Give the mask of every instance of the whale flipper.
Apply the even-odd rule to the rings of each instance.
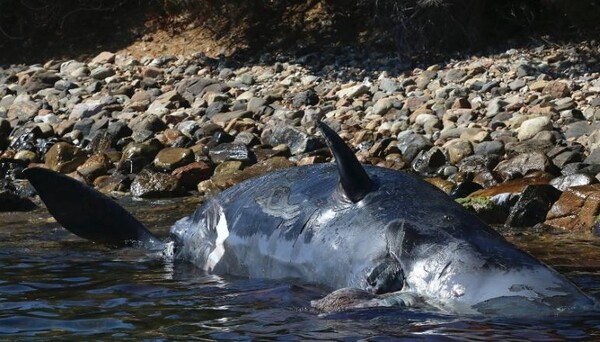
[[[365,170],[353,152],[343,140],[332,129],[322,122],[318,122],[318,126],[321,132],[326,139],[327,144],[335,158],[339,173],[340,179],[340,184],[341,188],[348,199],[355,203],[359,201],[371,191],[373,187],[373,183]]]
[[[65,228],[76,235],[94,242],[117,248],[139,246],[151,250],[162,249],[164,244],[129,213],[113,200],[92,188],[74,179],[51,170],[40,168],[30,168],[23,171],[23,175],[29,180],[53,217]]]

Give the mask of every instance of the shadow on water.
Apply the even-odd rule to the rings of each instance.
[[[353,340],[367,338],[374,340],[407,339],[510,340],[534,340],[593,339],[600,330],[600,313],[586,313],[579,316],[519,319],[448,316],[415,310],[377,309],[359,310],[323,316],[309,310],[309,301],[325,295],[325,290],[306,284],[293,284],[270,280],[253,280],[209,275],[186,263],[175,263],[148,255],[138,250],[110,250],[91,244],[68,233],[51,220],[43,208],[29,213],[3,213],[0,220],[0,338],[38,338],[43,339],[89,337],[103,339],[122,338],[145,339],[228,340],[266,339],[315,340]],[[595,241],[578,240],[562,237],[512,238],[515,242],[552,263],[588,293],[600,298],[600,253]],[[169,226],[177,219],[193,211],[197,201],[182,199],[154,202],[125,200],[120,202],[162,237],[167,237]]]

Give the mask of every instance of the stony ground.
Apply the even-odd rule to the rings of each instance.
[[[23,168],[34,165],[51,168],[87,183],[108,194],[128,192],[138,197],[161,197],[214,194],[245,179],[279,168],[328,161],[330,156],[314,125],[318,119],[330,124],[354,149],[361,162],[417,173],[456,198],[487,222],[515,227],[594,232],[600,208],[600,134],[597,121],[600,115],[599,45],[593,42],[570,46],[540,46],[524,49],[514,49],[498,54],[457,59],[423,68],[410,69],[398,59],[382,54],[343,49],[333,54],[310,54],[299,57],[263,55],[255,61],[237,61],[213,59],[201,54],[186,57],[170,56],[135,58],[105,51],[89,61],[54,61],[33,65],[11,65],[0,69],[0,211],[25,210],[32,208],[33,191],[20,174]]]

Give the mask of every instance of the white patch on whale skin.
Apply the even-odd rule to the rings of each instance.
[[[218,222],[215,228],[217,235],[215,242],[215,247],[209,255],[206,261],[205,270],[212,271],[224,255],[225,251],[224,242],[229,236],[229,232],[226,217],[224,212],[222,208],[219,208],[219,215]]]

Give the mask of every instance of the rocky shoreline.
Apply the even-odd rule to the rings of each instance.
[[[598,232],[596,226],[600,212],[600,94],[599,65],[600,47],[596,42],[576,45],[513,49],[498,54],[453,60],[423,68],[406,69],[399,59],[376,53],[359,53],[349,48],[331,56],[313,54],[297,57],[264,55],[257,61],[244,63],[214,59],[202,55],[149,57],[138,60],[104,51],[90,61],[52,61],[35,65],[0,66],[0,211],[31,210],[34,191],[20,175],[25,166],[41,166],[68,174],[106,193],[122,193],[151,198],[191,195],[210,196],[243,180],[280,168],[328,161],[330,156],[321,137],[316,133],[315,122],[323,119],[353,147],[361,162],[417,173],[454,197],[489,223],[556,231]]]

